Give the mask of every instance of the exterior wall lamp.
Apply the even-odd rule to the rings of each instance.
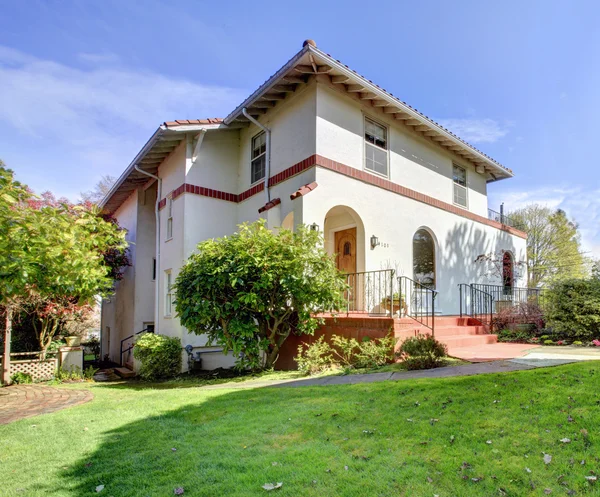
[[[377,236],[373,235],[372,235],[370,239],[371,249],[376,249],[374,248],[380,245],[380,242]]]
[[[319,231],[319,225],[316,223],[314,223],[310,225],[310,230],[313,231]]]

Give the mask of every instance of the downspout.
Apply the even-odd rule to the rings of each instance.
[[[160,222],[159,207],[162,195],[162,181],[159,177],[141,169],[136,163],[133,168],[140,173],[156,180],[157,182],[157,196],[155,206],[156,238],[156,248],[155,246],[156,257],[155,304],[155,322],[154,320],[155,333],[158,333],[159,329],[159,315],[160,293],[160,282],[161,278],[160,267]]]
[[[242,108],[242,113],[247,119],[265,132],[266,136],[266,162],[265,181],[266,203],[270,202],[269,180],[270,176],[271,154],[271,130],[259,122],[255,119],[248,113],[246,107]]]

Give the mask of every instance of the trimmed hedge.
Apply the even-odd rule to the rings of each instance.
[[[143,333],[137,340],[134,346],[133,353],[135,358],[141,362],[141,366],[139,374],[142,379],[151,380],[174,377],[181,372],[182,362],[182,349],[180,339],[163,335],[151,333]]]

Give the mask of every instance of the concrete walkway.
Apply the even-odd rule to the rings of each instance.
[[[537,346],[524,357],[507,360],[500,360],[488,362],[480,362],[459,366],[449,366],[440,368],[418,371],[404,371],[396,372],[360,374],[337,376],[310,377],[299,379],[275,380],[256,380],[239,383],[226,383],[201,387],[205,389],[237,389],[271,387],[290,387],[313,386],[345,385],[352,384],[407,380],[423,378],[436,378],[464,376],[515,371],[555,366],[581,361],[594,360],[600,360],[600,349],[566,346],[543,347]]]
[[[0,389],[0,424],[6,424],[21,419],[42,414],[53,412],[88,402],[93,399],[92,393],[86,390],[63,389],[36,385],[15,385],[1,388]]]

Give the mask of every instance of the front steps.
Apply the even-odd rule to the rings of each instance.
[[[136,373],[130,369],[126,367],[116,367],[118,368],[114,368],[114,373],[121,377],[125,379],[135,377]]]
[[[497,336],[489,333],[488,327],[482,325],[477,321],[470,318],[463,318],[455,316],[441,316],[435,318],[435,337],[438,341],[447,345],[449,354],[454,357],[461,357],[454,354],[458,351],[459,353],[464,349],[469,349],[476,347],[491,345],[497,343]],[[394,333],[395,337],[401,340],[420,334],[431,334],[432,330],[407,317],[394,320]]]

